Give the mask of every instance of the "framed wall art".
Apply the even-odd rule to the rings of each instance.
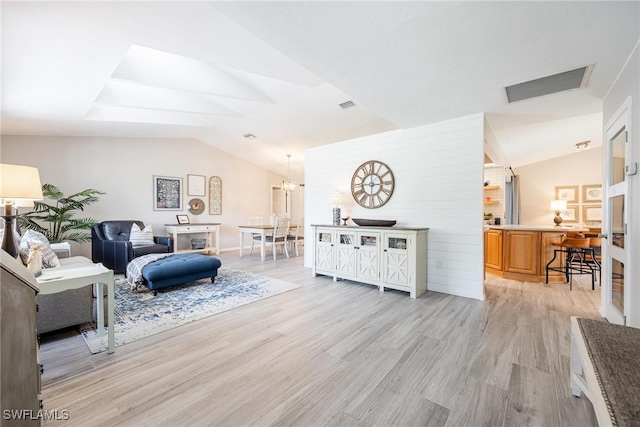
[[[179,177],[155,176],[153,176],[154,200],[154,210],[182,210],[182,193],[183,179]]]
[[[176,215],[176,217],[179,225],[180,224],[189,224],[190,222],[188,216],[189,215],[180,214]]]
[[[568,203],[579,203],[578,196],[579,198],[578,186],[577,185],[573,186],[555,186],[555,200],[564,200]]]
[[[601,205],[585,205],[582,207],[583,211],[583,223],[586,225],[601,225],[602,217],[602,209]]]
[[[560,212],[560,216],[561,216],[563,220],[562,222],[565,223],[577,223],[578,221],[578,206],[576,205],[570,205],[572,206],[567,206],[566,210]]]
[[[597,184],[595,185],[582,185],[582,203],[600,203],[602,200],[602,184]]]
[[[188,195],[193,196],[206,196],[206,177],[201,175],[193,175],[189,174],[187,177],[187,187]]]
[[[222,215],[222,181],[220,177],[216,176],[212,176],[209,181],[209,214],[214,215]]]

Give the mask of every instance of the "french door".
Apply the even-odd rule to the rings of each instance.
[[[628,190],[627,164],[629,164],[630,155],[629,126],[631,122],[631,103],[628,99],[619,109],[605,128],[603,144],[603,155],[604,159],[603,170],[603,187],[602,272],[601,314],[612,323],[625,325],[629,314],[631,285],[629,280],[630,254],[628,234],[628,225],[630,221],[630,214],[629,210],[631,194]]]

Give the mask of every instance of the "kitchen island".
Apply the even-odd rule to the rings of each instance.
[[[575,227],[537,226],[515,225],[489,225],[485,227],[484,238],[485,272],[500,277],[516,280],[541,283],[545,282],[546,265],[553,257],[555,247],[551,244],[563,242],[569,232],[588,232],[589,228]],[[549,271],[549,282],[556,283],[565,281],[564,274],[556,271]],[[551,265],[555,267],[563,267],[564,260],[559,258]]]

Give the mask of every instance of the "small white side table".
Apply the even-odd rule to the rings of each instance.
[[[36,278],[41,294],[51,294],[95,284],[98,297],[97,300],[97,311],[98,331],[99,335],[104,335],[104,311],[103,284],[107,284],[107,292],[108,342],[108,353],[113,353],[115,348],[114,335],[114,298],[115,292],[114,275],[113,270],[108,269],[100,263],[75,268],[71,268],[60,271],[56,271],[56,269],[44,269],[41,275]]]
[[[220,251],[220,242],[219,244],[220,235],[219,231],[220,223],[202,223],[198,224],[165,224],[167,234],[173,235],[174,243],[174,253],[190,253],[205,252],[209,253],[214,250],[216,255],[219,255]],[[205,234],[206,240],[205,248],[200,249],[178,249],[178,234]],[[214,234],[215,236],[215,247],[214,244]]]

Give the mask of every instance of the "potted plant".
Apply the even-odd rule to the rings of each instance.
[[[106,193],[93,189],[87,189],[66,197],[56,186],[44,183],[42,187],[44,200],[34,202],[34,207],[32,211],[19,216],[19,224],[22,229],[33,230],[44,234],[51,243],[59,243],[64,241],[87,242],[92,239],[89,231],[96,222],[93,218],[75,218],[77,211],[83,211],[85,207],[98,201],[100,196]],[[55,202],[51,204],[46,203],[47,199]]]
[[[490,212],[484,212],[484,220],[490,220],[493,216],[494,215]]]

